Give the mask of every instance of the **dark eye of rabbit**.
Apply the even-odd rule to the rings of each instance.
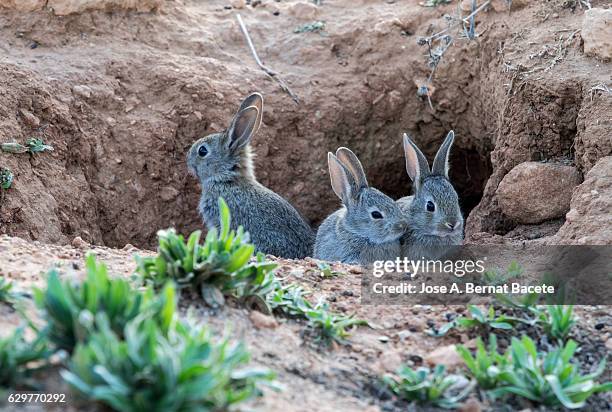
[[[203,145],[199,147],[198,151],[198,155],[201,157],[205,157],[208,153],[208,152],[207,148]]]
[[[426,207],[427,207],[427,211],[432,212],[436,211],[435,210],[435,206],[433,202],[432,201],[428,201]]]
[[[378,211],[372,211],[371,214],[372,218],[377,219],[382,219],[383,217],[383,215]]]

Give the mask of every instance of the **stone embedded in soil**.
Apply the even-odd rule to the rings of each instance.
[[[424,361],[432,367],[440,364],[445,366],[448,370],[452,370],[462,365],[463,361],[457,352],[455,345],[450,345],[435,349],[424,357]]]
[[[319,12],[319,8],[315,5],[310,3],[304,2],[299,2],[290,6],[289,10],[289,14],[295,17],[305,20],[313,20],[318,16]]]
[[[25,12],[29,12],[42,9],[47,1],[45,0],[0,0],[0,7],[4,8],[13,9],[17,11]]]
[[[401,354],[398,352],[393,350],[389,350],[384,352],[380,356],[378,363],[378,369],[382,375],[382,373],[391,372],[395,372],[400,366],[402,362]]]
[[[513,168],[502,180],[497,188],[496,195],[500,206],[504,214],[519,223],[528,224],[534,224],[561,217],[570,209],[570,202],[573,190],[581,182],[581,175],[575,167],[557,164],[533,162],[524,162]]]
[[[478,412],[482,411],[482,406],[480,402],[476,399],[474,398],[470,398],[457,410],[460,412]]]
[[[258,311],[251,311],[249,317],[255,327],[259,329],[273,329],[277,327],[278,323],[274,317],[265,315]]]
[[[586,55],[599,58],[606,61],[612,59],[612,9],[593,8],[585,11],[581,36],[584,42],[584,51]]]
[[[550,243],[569,244],[589,244],[593,245],[612,244],[612,156],[608,156],[599,160],[587,174],[583,183],[576,188],[571,199],[571,207],[566,216],[566,221],[557,234]]]

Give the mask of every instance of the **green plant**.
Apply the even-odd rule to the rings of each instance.
[[[332,278],[341,275],[341,273],[336,271],[333,271],[331,267],[328,263],[321,262],[317,262],[317,267],[320,271],[321,277],[326,278]]]
[[[20,325],[9,337],[0,338],[0,388],[35,387],[35,383],[31,380],[31,375],[42,367],[41,363],[47,359],[51,353],[47,345],[46,336],[42,333],[38,333],[34,340],[28,341],[25,336],[26,328]]]
[[[313,22],[304,24],[294,29],[294,33],[316,32],[320,32],[324,30],[325,26],[325,22],[323,21],[315,21]]]
[[[5,278],[1,276],[0,277],[0,303],[4,302],[5,303],[13,303],[14,293],[12,290],[13,286],[13,283],[9,281]]]
[[[84,397],[101,402],[119,411],[132,412],[149,411],[217,411],[226,410],[261,393],[257,385],[275,378],[270,371],[261,369],[243,369],[249,359],[249,355],[242,343],[232,343],[226,338],[215,341],[207,328],[191,326],[178,322],[167,331],[162,331],[156,322],[141,315],[126,324],[123,339],[113,331],[106,315],[102,313],[95,317],[96,328],[91,329],[92,334],[86,343],[78,343],[69,365],[69,369],[62,371],[62,377]],[[175,305],[169,312],[175,311]]]
[[[494,295],[499,302],[508,306],[523,310],[531,311],[531,310],[535,309],[535,306],[540,298],[540,295],[537,293],[530,293],[525,295],[514,297],[512,295],[498,294]]]
[[[337,314],[330,311],[328,303],[320,302],[313,307],[304,308],[303,312],[308,322],[308,325],[315,337],[315,342],[327,344],[334,342],[343,344],[346,343],[346,339],[349,335],[348,329],[357,326],[369,325],[367,321],[349,316]]]
[[[6,168],[0,168],[0,188],[7,190],[11,187],[14,177],[14,176],[10,169]]]
[[[51,145],[46,145],[42,139],[31,137],[33,138],[29,138],[26,142],[26,146],[29,152],[35,154],[33,153],[38,153],[46,151],[53,151],[54,149]]]
[[[180,287],[190,287],[199,292],[207,304],[213,307],[223,305],[225,296],[229,295],[244,300],[255,300],[261,305],[265,306],[266,296],[275,289],[275,280],[273,272],[277,264],[270,262],[266,262],[263,254],[258,254],[255,262],[249,262],[254,254],[255,246],[249,242],[249,236],[240,226],[237,231],[230,230],[230,211],[224,200],[219,197],[220,223],[220,232],[213,228],[208,232],[204,244],[199,244],[201,233],[197,231],[191,234],[186,243],[182,235],[177,235],[174,229],[159,231],[158,257],[137,257],[137,271],[147,281],[159,287],[171,278]]]
[[[525,271],[516,261],[512,261],[509,265],[507,269],[503,272],[497,269],[491,269],[484,272],[483,276],[485,280],[485,284],[490,285],[499,285],[506,284],[510,280],[514,278],[518,277]]]
[[[517,321],[527,322],[525,320],[504,315],[496,316],[494,307],[491,305],[485,315],[476,305],[468,305],[469,317],[462,316],[436,330],[426,331],[429,335],[438,337],[443,336],[450,330],[456,327],[465,329],[478,328],[484,331],[487,331],[491,329],[503,329],[508,330],[513,328],[513,324]]]
[[[0,150],[4,151],[4,152],[16,154],[24,153],[28,151],[28,148],[18,143],[13,141],[14,142],[8,142],[0,144]]]
[[[576,322],[573,312],[573,306],[569,305],[565,306],[561,305],[546,305],[545,311],[541,311],[539,319],[543,325],[545,331],[548,336],[559,341],[565,341],[569,335],[571,329]]]
[[[296,284],[282,285],[279,281],[273,292],[267,295],[267,303],[273,312],[279,312],[285,316],[294,317],[301,317],[305,318],[305,311],[313,308],[312,305],[305,297],[309,292],[305,291],[302,287]]]
[[[444,5],[452,3],[451,2],[451,0],[427,0],[424,2],[420,3],[420,5],[427,7],[436,7],[440,5]]]
[[[45,290],[35,289],[35,299],[38,306],[44,311],[46,319],[50,327],[49,338],[57,347],[68,351],[72,351],[77,342],[86,340],[88,333],[88,327],[93,323],[93,317],[96,313],[103,312],[107,314],[111,328],[117,333],[121,335],[126,324],[142,312],[146,312],[153,316],[157,316],[164,311],[164,302],[153,301],[153,294],[151,290],[143,292],[134,289],[129,282],[123,279],[109,279],[105,264],[97,264],[94,255],[88,255],[86,259],[86,279],[82,282],[61,281],[57,270],[53,269],[48,273],[47,286]],[[169,297],[167,293],[161,296]]]
[[[547,406],[555,406],[562,405],[567,408],[574,409],[583,407],[586,400],[594,393],[612,390],[612,382],[597,384],[594,380],[601,375],[605,368],[605,360],[602,361],[595,372],[587,375],[581,375],[577,364],[571,363],[572,356],[577,348],[576,342],[569,340],[564,346],[545,353],[538,352],[534,342],[527,336],[523,336],[521,341],[513,337],[510,350],[511,354],[511,362],[498,376],[500,387],[491,391],[494,396],[513,394]]]
[[[466,348],[462,345],[458,345],[456,349],[459,354],[465,363],[471,374],[476,380],[479,386],[484,389],[492,389],[496,387],[498,383],[498,377],[500,373],[507,365],[507,360],[506,356],[499,354],[497,350],[497,340],[495,334],[490,334],[488,345],[486,348],[481,338],[477,338],[476,343],[476,350],[474,355]]]
[[[432,373],[428,368],[422,367],[414,370],[406,365],[402,365],[395,374],[398,376],[390,375],[383,376],[383,381],[391,390],[396,395],[402,399],[413,402],[451,409],[455,409],[459,407],[459,402],[466,397],[473,387],[473,384],[460,375],[446,375],[444,365],[437,365]]]

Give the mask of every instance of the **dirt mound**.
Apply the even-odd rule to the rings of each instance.
[[[280,74],[301,100],[297,105],[255,65],[227,1],[165,2],[158,13],[88,11],[59,18],[46,10],[26,13],[5,10],[0,16],[4,57],[0,65],[0,83],[4,92],[0,104],[0,141],[23,140],[31,136],[42,137],[57,150],[35,156],[0,154],[0,163],[15,173],[14,184],[0,203],[0,232],[48,242],[67,243],[77,235],[94,244],[152,246],[158,229],[172,225],[185,232],[202,227],[196,209],[200,187],[186,171],[184,156],[192,142],[203,135],[225,128],[241,97],[257,89],[265,95],[264,125],[254,139],[258,179],[291,201],[315,225],[338,206],[327,177],[326,152],[344,144],[359,154],[372,184],[397,197],[410,193],[400,142],[402,132],[409,132],[428,156],[432,156],[446,132],[453,128],[457,136],[451,159],[451,178],[458,189],[467,221],[467,235],[474,239],[484,233],[503,235],[511,233],[518,223],[503,214],[495,196],[498,184],[513,167],[525,161],[546,161],[574,165],[585,174],[600,158],[612,153],[611,132],[612,94],[606,90],[611,65],[583,55],[580,36],[584,11],[565,2],[537,3],[509,13],[499,8],[477,14],[476,39],[470,41],[452,29],[453,44],[443,56],[430,85],[431,102],[416,93],[432,72],[427,63],[427,47],[418,45],[417,39],[446,29],[455,6],[424,8],[416,0],[403,3],[362,1],[316,5],[299,1],[263,2],[240,10],[262,59]],[[323,32],[293,32],[313,19],[325,21]],[[101,4],[138,4],[134,2],[97,2]],[[593,1],[593,7],[606,3]]]

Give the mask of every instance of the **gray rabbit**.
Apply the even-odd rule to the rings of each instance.
[[[445,248],[452,245],[459,245],[463,243],[463,218],[459,205],[458,196],[448,177],[449,166],[448,162],[450,150],[454,140],[454,132],[450,131],[436,155],[431,170],[427,160],[424,155],[410,138],[404,133],[403,138],[403,146],[405,154],[407,172],[413,183],[414,195],[401,198],[397,202],[408,218],[408,230],[402,238],[402,255],[414,259],[419,259],[423,257],[432,257]]]
[[[229,206],[232,216],[232,228],[236,229],[240,224],[248,232],[258,251],[284,258],[303,258],[311,254],[314,240],[314,234],[311,228],[295,209],[283,198],[258,182],[254,174],[253,157],[249,143],[252,137],[260,127],[262,121],[263,97],[258,93],[253,93],[244,100],[227,130],[204,137],[195,142],[190,149],[187,158],[188,167],[200,180],[202,192],[198,210],[208,228],[217,227],[219,223],[218,197],[223,197]]]
[[[401,250],[399,240],[406,229],[407,221],[400,208],[392,199],[376,189],[369,187],[362,165],[353,152],[343,147],[337,150],[336,155],[328,152],[328,163],[332,187],[336,195],[341,199],[344,206],[326,218],[318,229],[314,251],[315,258],[346,263],[368,265],[377,260],[393,260],[400,256]]]

